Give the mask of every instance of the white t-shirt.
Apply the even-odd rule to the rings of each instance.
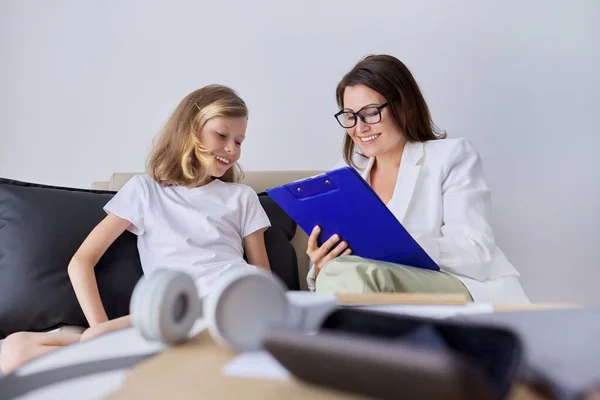
[[[270,222],[254,190],[246,185],[235,183],[226,183],[217,179],[203,186],[196,188],[189,188],[182,186],[162,187],[148,175],[137,175],[127,182],[122,188],[105,206],[104,210],[131,222],[128,230],[138,236],[138,249],[143,270],[146,275],[158,268],[167,268],[186,272],[194,278],[200,297],[209,293],[220,276],[234,268],[246,268],[250,267],[243,258],[243,238],[260,229],[270,227]]]

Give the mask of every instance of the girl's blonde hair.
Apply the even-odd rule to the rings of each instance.
[[[200,133],[207,122],[213,118],[235,118],[248,117],[248,110],[246,104],[231,88],[220,85],[209,85],[193,92],[186,96],[176,108],[159,134],[156,140],[148,162],[147,170],[151,177],[162,186],[176,186],[197,187],[206,183],[210,178],[207,166],[214,162],[212,155],[204,148],[200,140]],[[236,163],[219,179],[226,182],[238,182],[242,176],[241,167]]]

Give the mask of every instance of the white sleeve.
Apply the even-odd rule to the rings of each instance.
[[[257,194],[252,188],[248,187],[246,192],[242,210],[241,227],[242,237],[244,238],[261,229],[271,227],[270,221],[260,202]]]
[[[436,238],[420,235],[415,235],[415,239],[444,271],[482,281],[488,278],[492,259],[496,246],[490,222],[490,192],[485,181],[481,159],[475,148],[468,141],[463,140],[458,145],[449,161],[448,166],[442,185],[443,217],[443,224],[441,228],[442,238]]]
[[[316,287],[316,284],[315,267],[311,260],[309,264],[310,267],[307,276],[306,281],[307,279],[307,286],[310,292],[311,291],[315,291]]]
[[[128,220],[131,224],[127,229],[131,232],[137,235],[142,235],[145,231],[144,218],[144,214],[148,200],[148,189],[145,184],[144,179],[140,176],[134,176],[126,183],[104,207],[104,209],[107,213],[111,213],[123,219]]]

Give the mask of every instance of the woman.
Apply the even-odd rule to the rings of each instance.
[[[350,255],[351,249],[335,235],[318,247],[319,226],[310,234],[307,252],[313,264],[308,276],[309,287],[319,292],[406,292],[461,293],[477,302],[529,302],[519,282],[519,274],[496,245],[490,223],[490,193],[484,178],[481,160],[475,148],[465,138],[447,139],[433,124],[428,107],[415,80],[406,66],[390,55],[373,55],[361,60],[339,83],[336,90],[337,102],[341,110],[334,116],[346,132],[343,154],[345,160],[335,167],[354,166],[396,217],[440,267],[441,272],[426,270],[370,260]]]

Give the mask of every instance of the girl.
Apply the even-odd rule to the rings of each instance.
[[[270,271],[264,240],[264,232],[270,223],[253,189],[238,183],[241,173],[237,164],[245,137],[248,115],[246,104],[232,89],[218,85],[211,85],[192,92],[181,101],[162,130],[149,159],[148,175],[133,177],[105,206],[107,216],[94,228],[73,257],[68,267],[68,272],[77,297],[90,327],[82,333],[37,333],[21,332],[11,335],[5,340],[0,357],[0,368],[6,374],[23,363],[57,348],[104,333],[130,326],[130,317],[126,316],[109,321],[101,301],[94,273],[96,263],[111,244],[126,230],[138,235],[138,247],[143,270],[147,274],[158,268],[173,268],[190,274],[195,280],[200,297],[207,295],[221,275],[236,268],[250,268],[252,264]],[[249,262],[244,261],[244,251]]]

